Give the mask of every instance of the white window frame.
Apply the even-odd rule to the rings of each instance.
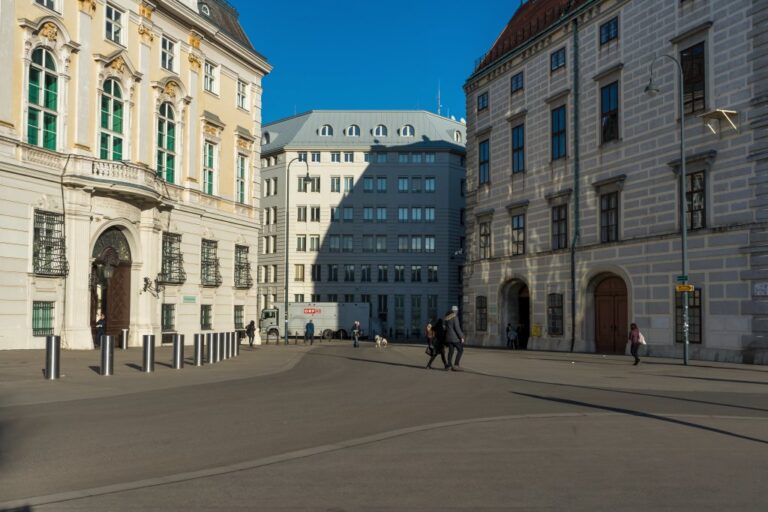
[[[164,35],[161,38],[160,50],[161,48],[160,57],[160,62],[161,68],[176,73],[176,54],[178,42]]]
[[[124,24],[123,19],[127,20],[125,11],[117,7],[111,3],[106,3],[104,12],[105,20],[104,29],[105,27],[105,37],[106,39],[122,46],[125,46],[124,29]],[[109,16],[110,12],[112,13],[112,17]]]
[[[248,85],[246,81],[239,79],[238,78],[236,86],[236,97],[237,107],[244,110],[248,111]]]
[[[218,74],[219,66],[211,61],[206,60],[203,67],[204,71],[203,75],[204,81],[203,83],[205,91],[213,94],[218,96]]]

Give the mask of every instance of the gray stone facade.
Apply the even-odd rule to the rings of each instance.
[[[702,219],[688,231],[689,280],[700,302],[692,305],[692,359],[767,362],[768,273],[765,194],[768,147],[766,135],[766,64],[768,52],[764,29],[768,3],[762,0],[708,1],[597,0],[578,2],[559,19],[476,70],[466,83],[468,122],[467,157],[467,237],[469,248],[464,281],[464,322],[471,343],[487,346],[503,345],[508,322],[530,332],[529,349],[623,352],[626,332],[616,333],[613,350],[604,350],[606,314],[603,292],[609,281],[625,291],[611,292],[612,329],[636,322],[648,340],[649,355],[680,356],[683,344],[676,342],[676,278],[682,271],[679,204],[680,141],[677,67],[666,58],[656,62],[653,78],[660,91],[654,98],[644,93],[654,58],[666,53],[681,60],[681,53],[703,42],[704,107],[685,115],[686,174],[693,183],[696,207]],[[618,138],[604,143],[601,90],[616,82]],[[565,105],[565,157],[553,156],[553,110]],[[524,125],[524,170],[513,172],[513,127]],[[566,247],[554,247],[554,210],[562,204],[567,214]],[[514,255],[512,216],[524,215],[525,254]],[[489,179],[482,184],[480,145],[489,141]],[[601,28],[617,18],[617,37],[601,42]],[[490,222],[490,254],[483,253],[480,226]],[[552,53],[565,47],[565,66],[552,70]],[[525,87],[511,93],[511,78],[522,71]],[[715,109],[734,110],[735,131]],[[478,109],[478,97],[487,93],[487,108]],[[606,234],[615,222],[617,239]],[[617,198],[616,208],[610,207],[609,197]]]

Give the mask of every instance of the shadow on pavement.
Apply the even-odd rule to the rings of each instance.
[[[704,377],[687,376],[675,375],[670,375],[668,374],[663,376],[666,377],[682,379],[699,380],[708,381],[723,382],[740,383],[749,384],[764,385],[768,385],[768,382],[752,381],[747,380],[729,379],[720,378]]]
[[[31,506],[24,506],[20,507],[17,507],[9,509],[5,508],[0,509],[0,512],[32,512],[32,509],[33,510]]]
[[[733,437],[762,444],[768,445],[768,440],[751,437],[720,429],[690,422],[635,410],[589,403],[580,401],[562,398],[544,396],[520,392],[511,391],[510,393],[520,396],[542,400],[612,412],[640,417],[666,422],[697,429]]]
[[[139,365],[135,363],[126,363],[125,366],[136,370],[141,371],[143,370],[142,366]]]
[[[309,352],[306,356],[311,356],[328,357],[339,358],[354,361],[393,366],[412,368],[423,370],[425,366],[403,363],[399,363],[388,361],[380,361],[368,359],[357,357],[337,355],[329,354],[322,354],[313,352]]]

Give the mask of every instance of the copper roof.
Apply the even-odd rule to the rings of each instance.
[[[572,12],[581,5],[591,0],[528,0],[519,7],[490,50],[480,59],[475,69],[475,73],[495,62],[505,55],[533,39]]]

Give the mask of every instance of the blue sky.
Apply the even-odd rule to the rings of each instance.
[[[453,115],[458,119],[465,116],[465,100],[462,87],[478,58],[489,49],[514,12],[521,0],[388,0],[382,1],[352,0],[314,0],[278,1],[228,0],[239,10],[241,22],[258,52],[264,54],[275,69],[264,81],[263,122],[267,123],[311,109],[419,109],[437,111],[438,82],[441,89],[442,113]]]

